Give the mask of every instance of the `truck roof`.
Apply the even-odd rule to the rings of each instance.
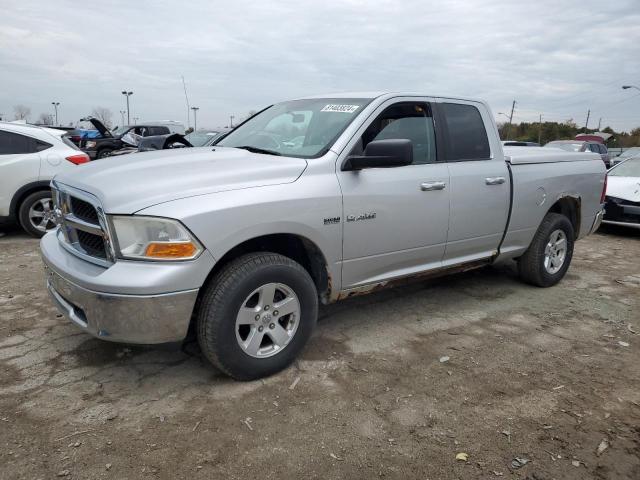
[[[349,92],[331,93],[298,97],[299,100],[305,99],[328,98],[364,98],[373,99],[381,97],[386,97],[390,98],[395,97],[426,97],[470,101],[485,104],[487,103],[483,100],[455,95],[439,95],[429,94],[422,92],[392,91],[363,91],[359,92]]]

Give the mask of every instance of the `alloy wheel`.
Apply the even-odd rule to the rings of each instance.
[[[236,318],[236,338],[239,345],[246,354],[255,358],[263,358],[270,357],[279,353],[291,342],[297,330],[300,318],[301,309],[299,300],[293,289],[281,283],[268,283],[258,288],[248,295],[242,304]]]

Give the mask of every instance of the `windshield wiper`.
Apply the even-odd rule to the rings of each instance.
[[[238,146],[233,148],[243,149],[253,153],[267,154],[271,155],[280,156],[282,155],[278,152],[272,151],[273,150],[264,149],[257,147],[247,145],[243,146]]]

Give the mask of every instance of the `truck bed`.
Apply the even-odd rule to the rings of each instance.
[[[600,155],[592,152],[569,152],[561,149],[553,148],[529,147],[508,147],[504,147],[505,160],[513,165],[518,164],[556,163],[559,162],[573,162],[596,159],[601,160]]]

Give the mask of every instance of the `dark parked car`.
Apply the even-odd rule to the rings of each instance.
[[[540,147],[540,144],[536,142],[523,141],[507,140],[506,141],[502,141],[502,145],[505,146],[523,146]]]
[[[611,168],[611,157],[608,152],[607,148],[604,144],[594,141],[566,140],[558,140],[547,143],[544,147],[559,148],[568,151],[580,152],[589,151],[596,153],[600,155],[607,168]]]
[[[94,138],[89,138],[83,137],[80,142],[80,148],[92,159],[99,159],[110,155],[113,151],[122,149],[125,145],[122,140],[123,135],[130,133],[143,137],[159,135],[167,135],[172,133],[169,127],[165,125],[155,125],[149,124],[131,125],[119,127],[112,131],[109,131],[102,122],[94,118],[82,119],[89,121],[96,129],[101,136]]]

